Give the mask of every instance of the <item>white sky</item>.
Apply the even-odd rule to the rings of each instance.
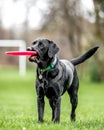
[[[88,10],[92,11],[94,8],[93,1],[91,0],[81,0],[81,1],[83,5],[86,9],[87,10]]]
[[[20,24],[24,22],[25,16],[25,10],[26,12],[24,5],[23,4],[18,2],[17,4],[12,4],[14,3],[10,0],[6,1],[4,1],[4,3],[2,7],[2,17],[3,23],[5,27],[9,27],[13,25],[14,24]]]
[[[1,16],[3,20],[3,25],[7,28],[8,28],[14,25],[22,24],[26,18],[26,9],[24,3],[22,1],[14,3],[13,4],[12,0],[4,0],[2,4],[1,2],[0,5],[3,5],[1,6],[0,6],[2,10],[1,15]],[[36,6],[31,8],[28,18],[29,22],[29,26],[32,28],[35,27],[33,28],[38,28],[40,21],[41,23],[41,19],[42,13],[41,15],[40,9],[42,10],[46,10],[47,12],[47,6],[46,2],[42,0],[38,0],[38,3],[37,1]],[[83,8],[85,12],[86,17],[87,16],[86,11],[87,10],[93,11],[94,8],[92,0],[81,0]]]
[[[92,12],[94,15],[94,9],[93,0],[81,0],[81,1],[83,8],[83,13],[84,17],[90,21],[91,22],[95,22],[95,16],[93,15],[94,16],[89,16],[88,12],[86,11]]]
[[[26,11],[25,4],[24,2],[26,1],[19,1],[15,3],[12,2],[12,0],[5,0],[0,4],[2,5],[1,8],[2,9],[1,12],[1,16],[3,23],[4,27],[8,28],[14,25],[18,25],[23,23],[26,18]],[[36,28],[39,26],[39,23],[41,19],[42,13],[41,15],[40,8],[42,11],[44,7],[44,11],[47,5],[46,4],[43,0],[38,0],[38,3],[37,1],[36,6],[31,8],[30,11],[29,15],[28,16],[29,25],[32,29],[33,27]]]

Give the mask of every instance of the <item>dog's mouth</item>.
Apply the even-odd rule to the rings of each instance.
[[[32,55],[29,57],[29,61],[38,63],[39,61],[39,56],[37,52],[37,55]]]
[[[38,63],[39,61],[39,55],[38,51],[37,51],[30,47],[29,48],[28,46],[27,51],[32,51],[36,53],[30,56],[28,57],[30,58],[28,58],[30,62],[34,62]]]

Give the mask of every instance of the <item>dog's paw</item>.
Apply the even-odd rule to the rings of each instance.
[[[39,120],[38,123],[44,123],[44,120]]]
[[[52,122],[55,123],[60,123],[60,120],[58,119],[53,119]]]
[[[75,114],[71,114],[71,121],[76,121],[76,115]]]

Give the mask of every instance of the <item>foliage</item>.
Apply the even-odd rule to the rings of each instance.
[[[92,60],[90,60],[89,67],[89,71],[91,80],[95,82],[104,82],[104,68],[103,70],[104,65],[103,58],[104,60],[103,50],[104,52],[103,47],[104,46],[100,46],[100,47],[97,52],[95,56],[94,54],[94,58],[93,56]]]
[[[103,46],[99,46],[102,48],[100,48],[100,52],[97,56],[96,61],[98,66],[97,67],[99,68],[99,72],[97,73],[99,73],[99,77],[101,81],[104,81],[104,80],[103,76],[104,78],[104,72],[103,68],[104,64],[104,59],[103,61],[104,57],[103,53],[104,51],[101,49],[104,47],[104,42],[103,43],[104,39],[104,1],[102,0],[93,0],[94,4],[95,12],[95,30],[94,34],[95,36],[94,37],[96,38],[92,41],[96,42],[95,41],[99,43],[101,44],[99,45],[103,45]],[[100,64],[100,68],[99,66]]]
[[[96,40],[103,43],[104,38],[103,37],[104,33],[103,29],[104,31],[104,1],[102,0],[97,1],[99,0],[92,0],[94,1],[95,13],[95,28],[96,28],[95,32]]]
[[[90,71],[90,77],[92,82],[101,82],[100,74],[99,70],[101,69],[98,69],[99,65],[98,64],[94,64],[94,62],[91,66]]]
[[[68,95],[66,94],[62,97],[61,114],[61,123],[59,124],[53,124],[51,121],[51,110],[49,106],[48,100],[46,98],[45,115],[45,121],[42,125],[37,122],[37,111],[36,94],[34,89],[34,85],[35,75],[32,71],[28,71],[27,75],[25,77],[21,77],[18,75],[16,70],[9,69],[5,69],[5,72],[2,68],[2,70],[0,70],[0,130],[49,130],[53,129],[54,130],[70,130],[93,130],[91,129],[98,130],[103,130],[104,126],[104,102],[103,104],[104,96],[104,85],[100,83],[101,84],[86,82],[80,81],[79,94],[79,102],[78,107],[76,112],[77,114],[77,121],[75,122],[71,122],[69,117],[70,109],[71,111],[70,105],[70,101]]]
[[[62,58],[71,59],[69,58],[75,57],[83,53],[80,53],[86,48],[84,47],[89,47],[93,44],[97,43],[101,45],[104,45],[104,0],[93,0],[94,6],[94,14],[90,13],[89,19],[84,19],[88,14],[87,12],[85,13],[81,4],[81,0],[59,0],[55,1],[51,0],[46,0],[43,2],[47,5],[44,6],[44,3],[42,6],[41,0],[21,0],[12,0],[12,2],[16,4],[20,1],[20,4],[24,4],[26,11],[25,21],[21,24],[12,25],[12,27],[10,28],[3,28],[3,17],[0,18],[0,39],[22,39],[26,41],[28,47],[28,43],[30,45],[33,40],[38,37],[46,37],[58,43],[61,51],[59,52],[59,56]],[[40,30],[35,30],[35,28],[29,29],[30,13],[32,8],[34,10],[35,7],[37,7],[42,15],[40,27]],[[97,62],[97,66],[98,68],[99,64],[101,65],[100,70],[96,72],[97,69],[92,67],[92,74],[94,79],[96,78],[94,72],[98,73],[98,75],[101,81],[104,81],[104,74],[103,70],[104,58],[104,54],[102,60],[100,60],[100,56],[96,54],[97,58],[95,56],[95,58]],[[6,64],[12,64],[17,63],[17,59],[12,60],[11,56],[10,58],[3,56],[5,55],[1,55],[1,63]],[[7,0],[1,0],[0,5],[0,14],[2,15],[3,10],[2,10],[5,5],[6,1]],[[0,48],[0,52],[5,51],[3,48]],[[89,20],[93,19],[93,23],[90,23]],[[7,50],[10,48],[6,48]],[[35,18],[38,19],[38,17]],[[34,23],[36,22],[35,20]]]
[[[56,0],[58,1],[49,0],[50,5],[49,8],[50,12],[46,15],[45,16],[45,21],[43,27],[43,29],[48,30],[46,29],[56,32],[56,30],[59,34],[60,39],[59,39],[61,44],[63,44],[68,43],[70,47],[70,51],[73,56],[74,56],[79,53],[79,52],[81,48],[80,43],[81,45],[81,39],[83,28],[82,8],[81,8],[80,4],[81,4],[80,0]]]

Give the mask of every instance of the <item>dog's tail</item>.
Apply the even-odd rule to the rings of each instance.
[[[96,52],[99,47],[100,46],[96,46],[94,47],[89,50],[84,54],[76,58],[70,60],[70,61],[73,65],[77,65],[82,63],[89,58]]]

